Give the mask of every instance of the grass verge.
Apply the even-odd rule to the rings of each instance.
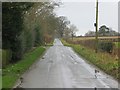
[[[48,45],[45,46],[53,46],[53,44],[54,40],[50,40],[52,41],[46,44]]]
[[[2,89],[2,75],[0,75],[0,90]],[[0,73],[2,73],[1,69],[0,68]]]
[[[16,81],[21,75],[22,74],[37,60],[43,53],[45,50],[45,48],[41,47],[37,47],[36,49],[32,51],[25,54],[23,58],[23,59],[16,63],[8,66],[4,69],[2,71],[2,88],[12,88]]]
[[[70,44],[68,43],[63,40],[62,39],[62,43],[66,46],[72,47],[75,52],[76,52],[81,56],[92,63],[98,67],[102,70],[106,72],[108,74],[112,76],[116,79],[118,79],[119,75],[118,73],[118,69],[119,65],[118,64],[118,60],[115,59],[115,57],[113,57],[109,54],[101,52],[95,53],[96,52],[92,49],[84,47],[85,46]]]
[[[115,42],[115,46],[118,48],[120,48],[120,42]]]

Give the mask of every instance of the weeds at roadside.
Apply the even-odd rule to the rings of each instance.
[[[103,52],[94,53],[96,52],[92,49],[85,47],[81,45],[77,45],[68,43],[66,41],[62,40],[62,43],[66,46],[72,47],[75,52],[76,52],[81,56],[92,63],[98,67],[102,70],[106,72],[108,74],[112,76],[116,79],[120,78],[118,76],[119,72],[118,74],[118,69],[119,65],[118,64],[118,60],[116,60],[116,58],[107,53]]]

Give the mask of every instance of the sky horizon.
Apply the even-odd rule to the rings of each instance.
[[[94,2],[78,2],[76,1],[78,0],[74,0],[77,2],[72,2],[74,1],[73,0],[67,1],[68,0],[63,0],[62,4],[59,8],[58,7],[55,11],[58,16],[65,16],[70,20],[71,24],[73,24],[77,27],[79,31],[75,34],[78,36],[83,35],[87,32],[90,31],[95,31],[94,23],[95,23],[96,8],[94,7],[96,7],[96,3]],[[115,2],[99,2],[99,27],[103,25],[107,25],[105,26],[109,27],[118,32],[118,3],[117,1]]]

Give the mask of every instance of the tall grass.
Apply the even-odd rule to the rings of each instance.
[[[116,48],[120,48],[120,42],[115,42],[115,44]]]
[[[2,67],[4,67],[9,64],[10,60],[12,56],[12,52],[9,50],[3,50],[2,48]]]
[[[104,52],[100,52],[96,53],[95,52],[94,50],[81,45],[77,45],[68,43],[63,40],[62,41],[64,45],[72,47],[74,50],[76,52],[81,56],[92,63],[98,67],[102,70],[106,72],[108,74],[112,76],[117,79],[118,79],[119,76],[118,71],[119,65],[118,64],[118,60],[114,57],[109,54]]]

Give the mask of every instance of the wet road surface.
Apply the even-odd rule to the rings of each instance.
[[[53,46],[48,49],[43,57],[36,63],[22,76],[23,78],[23,83],[20,85],[24,88],[96,88],[118,88],[118,83],[114,79],[100,71],[97,75],[95,73],[95,67],[89,64],[83,59],[76,54],[70,47],[63,46],[63,45],[59,39],[55,39],[54,44]],[[96,79],[95,74],[97,77]]]

